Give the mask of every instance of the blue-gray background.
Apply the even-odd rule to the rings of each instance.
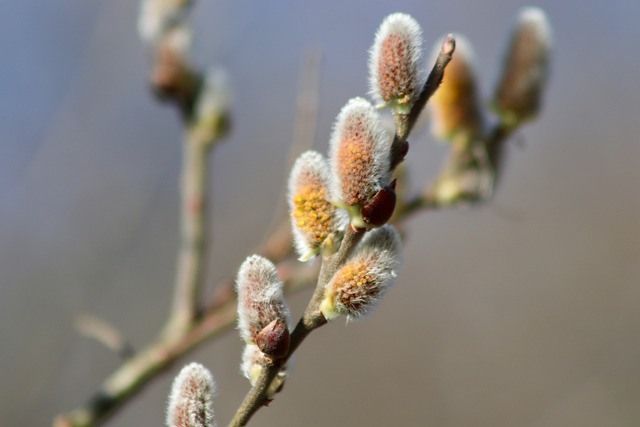
[[[548,12],[555,36],[553,74],[541,119],[522,130],[523,148],[513,143],[503,183],[491,204],[477,209],[424,214],[412,219],[399,283],[369,319],[346,326],[340,321],[317,332],[299,352],[296,368],[283,394],[256,418],[255,425],[580,426],[636,426],[640,424],[640,140],[639,99],[640,3],[635,1],[547,1],[537,3]],[[180,123],[172,109],[156,104],[147,91],[148,59],[135,34],[137,3],[131,0],[36,0],[16,2],[1,0],[0,7],[0,425],[7,426],[47,425],[54,414],[79,404],[119,362],[114,355],[72,330],[78,313],[91,313],[109,320],[139,347],[150,339],[162,323],[168,308],[177,242],[177,182],[180,164]],[[233,79],[235,127],[231,136],[214,152],[212,180],[213,224],[209,285],[230,276],[263,235],[282,196],[296,111],[297,82],[302,55],[310,49],[323,51],[317,147],[325,150],[333,118],[348,98],[366,93],[366,53],[379,22],[391,11],[409,12],[423,25],[427,47],[444,32],[460,32],[472,39],[484,96],[489,96],[510,24],[524,2],[456,0],[317,2],[202,0],[195,7],[197,63],[225,65]],[[221,426],[226,424],[248,387],[238,373],[240,340],[231,333],[191,354],[187,360],[198,360],[211,368],[220,385],[215,407]],[[175,366],[109,422],[109,426],[150,426],[162,424],[165,398]],[[416,188],[435,175],[445,150],[423,132],[414,137],[409,163]],[[307,294],[291,300],[296,314],[303,308]]]

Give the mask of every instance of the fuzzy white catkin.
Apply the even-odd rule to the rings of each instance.
[[[326,160],[321,154],[312,150],[303,153],[296,161],[289,176],[288,187],[288,201],[295,249],[301,260],[307,260],[317,254],[324,243],[338,228],[339,216],[334,205],[330,204],[330,181],[329,168]]]
[[[367,314],[378,303],[395,281],[401,260],[401,244],[398,232],[392,226],[385,226],[368,233],[356,249],[355,253],[336,273],[332,279],[327,285],[321,309],[326,318],[330,320],[340,315],[346,315],[348,320],[359,318]]]
[[[382,106],[388,105],[394,108],[393,104],[408,111],[418,96],[424,81],[424,74],[421,70],[422,54],[422,31],[420,26],[411,15],[400,13],[395,13],[386,17],[377,31],[374,42],[369,52],[369,72],[370,92],[375,101]]]
[[[236,288],[238,296],[238,329],[243,340],[248,343],[254,343],[257,334],[274,319],[280,320],[288,325],[290,316],[290,312],[284,300],[283,285],[272,262],[261,256],[255,255],[249,257],[244,261],[239,270],[236,283]]]
[[[212,405],[212,398],[215,391],[215,382],[209,370],[202,365],[197,363],[192,363],[185,366],[176,377],[173,382],[169,398],[166,421],[167,427],[216,427]]]
[[[389,156],[391,143],[390,137],[383,128],[379,115],[368,101],[359,97],[350,100],[341,110],[336,120],[330,142],[330,167],[333,178],[332,187],[332,194],[333,200],[349,206],[362,205],[366,204],[382,186],[387,185],[390,177]]]

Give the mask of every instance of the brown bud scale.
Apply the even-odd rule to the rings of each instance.
[[[278,320],[274,320],[256,335],[256,344],[263,353],[274,359],[279,359],[286,356],[288,354],[290,342],[290,335],[286,324]]]
[[[365,223],[370,227],[379,227],[387,223],[394,211],[396,203],[396,195],[395,191],[396,181],[395,179],[387,186],[381,188],[371,200],[361,210],[362,217]]]

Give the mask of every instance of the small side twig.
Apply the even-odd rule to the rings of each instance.
[[[93,339],[102,344],[107,348],[115,353],[125,360],[130,358],[134,353],[133,346],[126,340],[122,334],[111,325],[104,320],[87,314],[77,317],[75,324],[76,328],[82,335]]]

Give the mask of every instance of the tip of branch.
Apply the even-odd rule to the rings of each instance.
[[[442,54],[450,56],[454,53],[456,46],[456,41],[454,35],[450,33],[445,38],[443,42],[441,50]]]

